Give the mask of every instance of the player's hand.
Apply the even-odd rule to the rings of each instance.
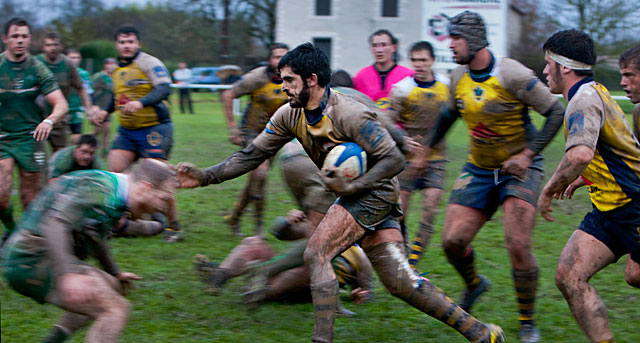
[[[359,190],[349,180],[342,176],[337,174],[334,168],[322,168],[322,170],[318,173],[322,181],[328,189],[340,195],[350,195],[354,194]]]
[[[229,137],[230,142],[235,145],[242,146],[243,146],[243,140],[238,129],[234,128],[230,130]]]
[[[50,124],[45,122],[41,122],[36,128],[33,134],[33,138],[37,141],[41,141],[47,138],[52,130],[53,126],[53,125]]]
[[[532,160],[524,151],[512,156],[508,159],[502,164],[501,173],[507,173],[512,175],[518,178],[523,179],[527,176],[528,169],[532,162]]]
[[[417,141],[423,138],[419,135],[417,136],[412,138],[412,137],[405,136],[403,139],[403,152],[408,155],[414,157],[424,155],[424,150],[423,146]]]
[[[561,199],[568,198],[568,199],[572,199],[572,197],[576,189],[586,185],[586,183],[583,178],[579,176],[579,177],[570,184],[561,195]]]
[[[61,276],[59,280],[59,288],[62,294],[63,300],[68,303],[77,304],[92,300],[95,296],[95,282],[92,277],[83,274],[67,273]]]
[[[108,114],[108,112],[104,110],[101,110],[97,109],[99,110],[94,112],[94,116],[91,118],[90,118],[95,125],[98,126],[102,126],[104,120]]]
[[[179,188],[193,188],[201,186],[202,182],[204,178],[204,172],[191,163],[182,162],[178,164],[177,171],[177,177],[179,184]]]
[[[144,107],[141,102],[139,101],[128,101],[121,109],[121,111],[125,114],[133,114]]]
[[[369,301],[373,298],[373,293],[371,290],[365,289],[359,287],[352,290],[350,298],[352,302],[356,303],[357,304],[363,304]]]
[[[302,222],[307,219],[307,218],[304,212],[300,210],[294,209],[293,209],[288,213],[287,218],[287,222],[290,224],[298,223]]]
[[[551,204],[553,198],[559,196],[558,194],[549,194],[544,189],[540,195],[538,201],[538,208],[540,211],[542,217],[546,220],[552,222],[555,220],[551,214],[552,211]]]
[[[123,290],[123,293],[125,293],[127,289],[133,289],[133,285],[132,281],[142,279],[142,277],[130,272],[120,272],[116,277],[120,282],[122,286]]]

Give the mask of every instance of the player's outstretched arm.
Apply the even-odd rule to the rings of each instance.
[[[188,188],[203,187],[212,184],[217,184],[237,177],[257,168],[263,162],[272,155],[257,148],[252,143],[244,149],[234,153],[220,163],[205,169],[198,169],[195,165],[188,163],[179,163],[177,177],[181,188]]]

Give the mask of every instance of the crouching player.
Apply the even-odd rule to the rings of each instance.
[[[130,304],[123,296],[126,283],[141,278],[133,273],[120,271],[110,253],[107,242],[112,230],[127,209],[135,216],[163,210],[168,200],[174,195],[176,182],[174,174],[166,164],[153,160],[143,160],[133,170],[130,176],[97,170],[80,171],[62,176],[58,181],[48,186],[32,203],[15,232],[8,241],[4,253],[3,266],[4,274],[10,286],[19,293],[31,298],[40,303],[48,303],[58,306],[66,311],[44,342],[61,342],[90,321],[94,321],[86,336],[86,342],[116,342],[124,329],[129,314]],[[80,261],[90,256],[95,257],[100,263],[102,270]]]

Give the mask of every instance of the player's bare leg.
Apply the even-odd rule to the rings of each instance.
[[[605,342],[613,340],[613,334],[609,326],[607,309],[594,287],[589,284],[590,278],[606,266],[614,262],[615,256],[606,245],[584,231],[576,230],[569,239],[560,256],[556,273],[556,284],[566,300],[574,317],[591,342]]]
[[[20,180],[20,194],[22,205],[25,210],[29,204],[37,195],[41,188],[41,172],[28,172],[21,169],[19,170]]]
[[[250,183],[250,197],[253,202],[255,207],[255,211],[254,215],[256,227],[255,234],[256,235],[260,236],[264,234],[264,228],[263,219],[264,215],[265,191],[267,175],[270,167],[269,165],[269,161],[266,161],[250,174],[250,178],[254,178],[253,182]]]
[[[486,288],[488,281],[477,273],[474,254],[470,244],[473,239],[482,226],[487,220],[486,216],[482,211],[472,208],[455,204],[448,204],[443,228],[442,237],[443,247],[449,261],[456,269],[466,284],[466,290],[461,301],[459,303],[464,310],[469,311],[475,300]]]
[[[13,217],[13,211],[10,200],[12,188],[13,188],[13,174],[14,160],[10,158],[0,160],[0,220],[4,224],[6,231],[3,237],[3,243],[5,238],[15,229],[15,223]]]
[[[443,193],[443,190],[438,188],[427,188],[422,191],[423,198],[422,207],[422,215],[419,229],[411,245],[409,255],[409,263],[413,269],[415,268],[419,261],[422,255],[426,249],[435,230],[433,225],[438,204]]]
[[[628,256],[627,259],[625,271],[625,281],[631,286],[636,288],[640,288],[640,263],[637,262],[631,259],[631,256]]]
[[[299,267],[290,269],[281,273],[269,280],[268,288],[266,294],[266,298],[272,300],[279,300],[287,297],[293,294],[300,294],[308,291],[310,286],[309,273],[305,267]]]
[[[113,149],[109,151],[108,158],[108,167],[110,172],[114,172],[119,173],[123,172],[135,161],[136,157],[136,153],[133,151],[124,150],[120,149]]]
[[[100,150],[102,157],[106,157],[108,153],[109,138],[110,130],[110,122],[105,120],[101,126],[95,126],[93,134],[97,137],[99,141]]]
[[[505,243],[510,256],[513,268],[512,274],[518,306],[521,342],[539,342],[539,334],[535,326],[535,301],[538,283],[539,269],[536,259],[532,251],[532,239],[536,214],[536,208],[531,204],[521,199],[514,197],[507,197],[503,204],[503,211],[504,215],[503,224],[505,235]]]

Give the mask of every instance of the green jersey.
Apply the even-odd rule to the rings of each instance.
[[[12,62],[7,59],[4,54],[0,54],[0,140],[10,135],[30,135],[45,117],[41,108],[35,102],[37,95],[47,95],[59,88],[51,71],[40,61],[33,56],[29,56],[21,62]]]
[[[43,54],[37,56],[51,71],[54,74],[58,84],[63,93],[64,96],[69,102],[72,88],[78,89],[82,87],[82,81],[76,68],[71,60],[66,55],[60,55],[57,61],[53,63],[49,63]],[[46,102],[45,107],[46,113],[51,113],[52,107]]]
[[[93,96],[93,103],[101,109],[105,110],[110,104],[110,103],[114,101],[113,82],[112,78],[108,74],[102,71],[95,73],[92,77],[93,87],[94,91]]]
[[[85,167],[82,167],[78,165],[73,155],[73,151],[78,147],[76,145],[66,147],[55,152],[49,161],[49,178],[56,178],[73,171],[93,169],[102,169],[102,165],[97,158],[92,161],[92,163]]]
[[[82,101],[79,95],[75,89],[71,89],[70,95],[68,99],[69,107],[69,112],[71,115],[70,124],[82,123],[83,117],[82,113],[86,110],[83,106]],[[92,82],[90,74],[85,70],[83,68],[77,67],[77,70],[83,84],[83,88],[89,97],[93,93]]]

